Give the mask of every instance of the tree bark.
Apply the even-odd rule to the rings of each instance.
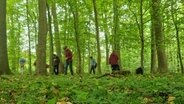
[[[55,39],[53,40],[55,40],[56,52],[58,56],[60,59],[60,63],[59,68],[60,72],[64,73],[64,65],[62,60],[61,49],[61,45],[60,38],[59,29],[57,16],[56,11],[56,1],[54,0],[52,4],[52,13],[54,24],[54,30],[55,34],[53,35],[55,35]]]
[[[95,18],[95,24],[96,30],[96,34],[97,48],[98,55],[97,60],[97,65],[98,63],[97,67],[98,73],[99,74],[103,73],[101,71],[101,57],[100,44],[99,34],[99,30],[98,17],[98,13],[96,5],[96,0],[93,0],[93,6]]]
[[[11,72],[9,68],[8,58],[7,49],[7,40],[6,25],[6,0],[0,0],[0,14],[1,12],[0,19],[0,75],[5,74],[10,74]]]
[[[114,25],[113,23],[113,34],[114,36],[113,49],[114,50],[118,53],[119,59],[119,65],[120,69],[122,69],[121,60],[120,44],[120,40],[119,37],[120,39],[119,28],[119,11],[118,13],[119,9],[118,2],[120,0],[113,0],[113,13],[114,11],[113,21]]]
[[[38,44],[36,52],[37,56],[36,72],[36,74],[40,74],[45,75],[47,73],[46,70],[46,46],[47,30],[47,26],[46,11],[46,0],[38,0],[39,9],[39,13],[38,26],[39,27],[38,34]]]
[[[29,65],[29,70],[28,68],[30,75],[32,71],[31,72],[32,67],[31,62],[32,64],[31,51],[31,40],[30,31],[30,27],[29,23],[30,25],[29,14],[29,2],[30,1],[26,0],[26,5],[27,19],[27,29],[28,35],[27,33],[28,38],[29,52],[28,58],[29,56],[28,60],[29,59],[28,61]]]
[[[161,12],[160,8],[161,10],[161,0],[152,0],[153,17],[153,25],[156,42],[157,53],[158,65],[158,72],[160,73],[164,73],[168,72],[168,67],[167,60],[165,52],[164,38],[162,30],[163,30],[162,25]]]
[[[150,28],[151,32],[151,68],[150,72],[153,74],[157,72],[157,53],[156,46],[155,33],[154,34],[155,30],[154,32],[153,18],[153,14],[152,7],[150,11],[151,17],[151,30]],[[151,3],[150,4],[151,6]]]
[[[104,21],[103,25],[104,23],[104,30],[105,34],[104,32],[105,36],[105,42],[106,56],[106,65],[110,64],[109,63],[108,60],[109,62],[109,41],[108,34],[109,36],[108,32],[108,28],[107,19],[107,14],[104,14],[103,21],[104,19],[103,23]]]
[[[176,34],[175,32],[176,36],[177,46],[177,56],[179,60],[181,71],[181,73],[184,73],[184,69],[183,65],[181,52],[180,41],[179,32],[179,28],[177,22],[177,13],[175,17],[174,15],[174,5],[173,7],[174,2],[175,1],[171,0],[171,14],[175,29]],[[176,9],[175,12],[177,12]]]
[[[72,6],[70,2],[70,6],[72,9],[73,19],[74,17],[74,23],[75,37],[76,42],[77,46],[77,61],[78,59],[77,64],[77,72],[78,74],[82,74],[83,72],[82,66],[80,65],[82,65],[81,62],[82,61],[81,58],[82,60],[81,56],[80,41],[79,33],[80,35],[79,30],[79,21],[78,8],[78,4],[77,0],[74,0],[74,8],[72,8],[73,5]]]
[[[47,11],[48,21],[48,25],[49,39],[49,51],[50,49],[49,54],[49,66],[50,64],[49,69],[50,73],[53,73],[53,39],[52,26],[51,27],[52,23],[52,19],[50,11],[50,7],[48,3],[46,4],[47,6]]]
[[[141,60],[141,67],[144,68],[144,28],[143,15],[143,0],[140,0],[140,31],[139,29],[140,33],[141,45],[141,53],[140,54],[141,58],[140,62]]]

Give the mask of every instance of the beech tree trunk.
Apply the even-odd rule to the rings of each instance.
[[[46,10],[46,0],[38,0],[39,10],[38,29],[39,27],[38,34],[38,43],[36,53],[37,57],[36,66],[36,74],[46,75],[44,74],[48,73],[46,71],[46,46],[47,30],[47,25]]]
[[[153,23],[154,33],[156,41],[157,56],[158,62],[158,72],[160,73],[164,73],[168,72],[168,67],[166,55],[165,50],[164,37],[162,25],[161,10],[161,0],[152,0],[152,4],[153,18],[152,17],[153,21],[152,19]]]
[[[0,14],[1,12],[0,17],[0,75],[5,74],[10,74],[11,72],[9,68],[8,58],[7,49],[7,41],[6,26],[6,0],[0,0]]]
[[[97,65],[98,63],[97,67],[98,73],[99,74],[103,73],[101,71],[101,57],[100,44],[99,31],[98,18],[98,13],[96,5],[96,0],[93,0],[93,4],[95,19],[95,24],[96,30],[96,34],[97,48],[98,55],[97,60]]]

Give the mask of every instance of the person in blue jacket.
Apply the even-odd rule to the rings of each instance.
[[[20,58],[19,60],[20,70],[21,74],[23,74],[24,73],[26,60],[24,58]]]

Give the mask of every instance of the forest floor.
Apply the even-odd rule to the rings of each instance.
[[[0,76],[0,104],[184,104],[184,76],[180,74],[158,75],[152,76],[154,75],[146,75],[140,76],[142,75],[114,76],[105,76],[98,79],[99,75],[92,75],[86,74],[81,77],[77,75],[72,76],[70,75],[62,75],[54,76],[56,75],[44,76],[34,76],[28,75],[22,76],[18,75],[4,76],[6,75]]]

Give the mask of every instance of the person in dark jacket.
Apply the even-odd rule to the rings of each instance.
[[[93,70],[93,74],[95,74],[95,70],[97,66],[97,63],[95,59],[91,56],[90,59],[90,75]]]
[[[73,71],[72,62],[73,60],[72,59],[73,55],[70,49],[66,46],[62,49],[64,49],[65,59],[66,63],[64,72],[65,74],[66,76],[67,74],[67,70],[69,65],[71,75],[73,75]]]
[[[109,59],[109,64],[111,65],[112,71],[112,72],[115,71],[119,71],[120,70],[119,67],[119,63],[118,65],[119,58],[117,53],[115,52],[117,51],[113,51],[110,56]]]
[[[60,61],[59,57],[55,54],[53,54],[53,61],[54,71],[55,75],[58,75],[59,73],[59,65]]]

